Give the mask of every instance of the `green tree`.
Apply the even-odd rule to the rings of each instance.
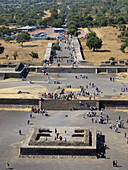
[[[55,51],[56,50],[60,50],[60,46],[56,44],[55,44],[52,46],[52,50]]]
[[[51,16],[53,19],[57,19],[58,17],[58,10],[54,8],[51,10]]]
[[[88,36],[87,35],[87,39],[91,38],[92,37],[96,37],[96,33],[94,32],[90,32]]]
[[[5,41],[10,42],[12,40],[13,40],[15,39],[10,36],[6,36],[8,37],[4,38]]]
[[[114,57],[110,57],[109,60],[114,61],[116,59]]]
[[[5,55],[6,57],[7,60],[9,56],[8,54]]]
[[[30,39],[30,34],[26,33],[28,32],[24,32],[18,35],[16,41],[18,42],[16,43],[21,43],[21,46],[23,46],[23,43],[29,41]]]
[[[57,19],[55,19],[52,24],[52,26],[57,27],[62,27],[63,22],[61,18]]]
[[[13,54],[14,59],[15,61],[18,56],[18,54],[16,50]]]
[[[0,54],[2,54],[3,53],[5,48],[3,46],[2,47],[0,43]]]
[[[120,48],[120,49],[124,54],[125,52],[126,44],[122,44]]]
[[[78,36],[78,32],[76,31],[74,34],[74,36],[78,37],[76,36]]]
[[[98,36],[94,37],[93,36],[89,38],[88,37],[86,44],[88,46],[91,51],[92,48],[94,52],[95,50],[96,49],[100,49],[102,46],[102,40],[97,37]]]
[[[120,31],[125,31],[126,29],[126,25],[119,25]]]
[[[43,25],[44,27],[48,27],[47,26],[48,23],[47,18],[46,18],[41,21],[43,22],[38,24],[40,25]]]
[[[29,54],[32,58],[39,58],[38,55],[38,53],[32,52]]]

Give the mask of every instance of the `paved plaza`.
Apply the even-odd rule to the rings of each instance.
[[[75,88],[76,89],[80,87],[81,86],[83,86],[85,90],[90,92],[92,95],[95,91],[96,94],[96,87],[101,91],[98,95],[96,95],[96,98],[109,99],[113,96],[120,96],[121,90],[123,88],[128,89],[127,83],[128,81],[121,78],[117,77],[117,75],[111,74],[98,74],[80,73],[82,74],[74,73],[61,73],[60,72],[59,77],[57,73],[49,73],[49,75],[48,76],[41,73],[30,73],[26,79],[25,81],[19,80],[18,79],[15,81],[6,80],[4,81],[0,81],[0,89],[5,90],[5,92],[7,88],[15,88],[20,91],[21,89],[21,87],[30,87],[30,92],[29,90],[27,90],[31,93],[32,92],[31,88],[35,88],[39,86],[39,90],[43,92],[45,91],[41,90],[45,87],[45,90],[46,88],[48,92],[53,93],[57,92],[58,85],[61,89],[65,88],[66,90],[67,86],[71,85],[71,88]],[[88,84],[93,83],[94,83],[95,87],[93,88]],[[110,77],[114,77],[114,81],[110,81]],[[58,81],[60,83],[58,84],[54,84],[54,81]],[[128,92],[127,93],[126,91],[122,93],[122,95],[126,95]],[[86,76],[89,78],[82,78],[82,76]],[[33,83],[31,85],[30,83],[30,79]],[[12,95],[12,99],[16,97]],[[6,97],[5,95],[6,99],[8,97],[5,93]],[[48,78],[49,76],[49,84],[48,82]],[[86,85],[88,85],[88,88],[86,88]],[[77,79],[75,78],[77,75]]]
[[[29,117],[30,112],[12,111],[0,110],[0,170],[5,169],[6,162],[9,162],[10,166],[10,169],[21,170],[41,170],[59,170],[57,169],[65,170],[79,170],[83,170],[87,169],[91,170],[96,169],[119,169],[126,170],[128,165],[128,145],[124,136],[125,131],[128,138],[128,124],[123,125],[126,128],[119,128],[119,133],[115,132],[109,128],[110,124],[115,124],[120,114],[122,120],[125,122],[128,116],[127,112],[106,110],[102,113],[105,115],[109,115],[110,119],[107,124],[92,123],[92,119],[86,115],[88,111],[48,111],[49,116],[45,116],[41,114],[33,114],[33,119]],[[71,157],[38,157],[40,158],[34,157],[19,157],[19,150],[20,146],[26,138],[30,131],[36,127],[62,127],[66,129],[68,127],[77,127],[94,128],[100,131],[105,136],[106,152],[106,158],[96,159],[98,158],[82,157],[73,158]],[[83,85],[85,89],[87,84],[88,86],[88,90],[91,94],[96,90],[88,84],[93,83],[101,90],[102,93],[95,97],[104,98],[110,98],[113,96],[119,96],[122,88],[127,88],[127,80],[120,78],[113,74],[112,75],[104,74],[88,74],[90,73],[78,74],[62,73],[58,75],[58,74],[49,73],[49,76],[45,75],[42,73],[30,73],[25,81],[19,80],[8,80],[0,81],[0,89],[5,90],[12,87],[12,88],[19,87],[18,91],[22,87],[30,87],[30,92],[32,87],[34,88],[40,86],[40,89],[44,87],[50,92],[56,92],[59,85],[61,89],[62,88],[66,88],[70,84],[72,88],[78,88]],[[112,164],[113,160],[117,160],[118,167],[113,167]],[[61,83],[59,84],[54,84],[55,79]],[[110,81],[110,77],[115,77],[114,81]],[[30,125],[26,125],[29,118],[30,120]],[[19,135],[19,130],[22,130],[22,135]],[[82,78],[82,76],[86,76],[89,78]],[[48,81],[48,76],[50,77],[49,84]],[[30,79],[34,83],[30,84]],[[123,92],[123,94],[127,94],[127,92]],[[5,97],[8,97],[7,93]],[[69,117],[65,117],[66,114]]]
[[[0,111],[0,170],[5,169],[5,162],[9,162],[11,168],[17,170],[31,170],[40,169],[44,170],[45,169],[52,170],[65,169],[63,170],[70,169],[81,170],[88,169],[92,170],[93,169],[106,169],[104,170],[113,169],[121,169],[126,170],[128,165],[128,145],[124,136],[125,131],[128,135],[128,124],[125,123],[124,128],[125,129],[119,128],[119,133],[115,132],[109,128],[110,124],[114,123],[114,125],[120,114],[121,120],[125,121],[128,116],[127,112],[117,112],[110,110],[105,110],[103,113],[104,116],[108,114],[110,119],[107,124],[92,123],[91,118],[86,116],[88,111],[48,111],[49,116],[45,116],[41,114],[33,114],[33,119],[29,117],[30,112],[10,111]],[[70,157],[70,158],[66,157],[56,158],[47,157],[43,158],[41,157],[37,158],[32,157],[28,158],[28,157],[23,158],[19,157],[19,148],[23,141],[28,135],[32,128],[37,127],[64,127],[67,131],[67,127],[77,127],[83,127],[88,128],[92,127],[102,132],[103,135],[105,135],[106,153],[106,158],[102,158],[100,159],[87,157],[87,158],[82,157],[74,158]],[[112,161],[117,159],[118,167],[112,167]],[[19,135],[19,129],[23,130],[22,131],[22,135]],[[27,120],[30,119],[30,121],[30,125],[27,125]],[[65,117],[66,114],[69,117]],[[96,112],[99,113],[99,111]]]

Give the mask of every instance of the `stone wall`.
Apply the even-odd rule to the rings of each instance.
[[[124,108],[122,107],[127,108],[128,108],[128,100],[99,100],[99,108]]]
[[[6,79],[5,78],[5,73],[0,73],[0,80]]]
[[[3,64],[3,68],[1,65],[2,68],[0,68],[0,79],[13,78],[22,78],[22,77],[26,78],[26,77],[29,72],[27,68],[25,67],[24,66],[22,63],[18,63],[20,64],[14,65],[10,66],[12,65],[7,65],[5,68]]]
[[[22,107],[29,105],[27,106],[34,105],[39,105],[39,107],[41,107],[47,110],[68,110],[74,106],[76,107],[76,110],[87,110],[90,108],[86,106],[86,102],[89,106],[94,107],[95,107],[100,110],[102,108],[117,108],[115,107],[122,108],[128,108],[128,100],[81,100],[81,102],[82,104],[79,103],[80,100],[68,100],[70,101],[64,100],[45,100],[47,99],[40,101],[42,100],[36,99],[17,99],[1,98],[0,101],[0,105],[4,106],[11,105],[13,106],[17,105],[24,106]]]
[[[46,72],[53,73],[95,73],[95,68],[91,67],[93,68],[87,68],[89,67],[85,68],[76,68],[66,67],[68,68],[64,67],[66,68],[62,67],[64,68],[58,67],[48,67],[44,69],[43,67],[30,67],[28,68],[30,72],[42,72],[42,70],[45,70]]]
[[[69,109],[74,107],[72,106],[75,106],[77,110],[87,110],[90,108],[86,106],[86,102],[89,106],[93,107],[97,107],[96,104],[96,100],[81,100],[81,105],[79,102],[80,100],[68,100],[70,101],[64,100],[43,100],[42,103],[42,108],[46,109],[47,110],[69,110]]]
[[[23,155],[69,155],[74,156],[72,155],[86,156],[84,155],[88,156],[92,156],[96,155],[96,148],[92,149],[91,147],[89,148],[90,147],[86,148],[75,148],[71,147],[70,149],[70,147],[64,148],[63,147],[57,148],[52,148],[48,147],[44,146],[46,147],[30,147],[26,148],[28,147],[22,148],[21,146],[20,150],[20,154]]]
[[[35,133],[33,129],[30,131],[29,132],[27,136],[28,136],[24,141],[21,146],[20,149],[20,155],[45,155],[43,156],[51,155],[49,156],[56,155],[62,155],[80,156],[95,156],[96,154],[96,149],[97,133],[96,129],[92,128],[88,129],[88,131],[92,134],[91,136],[92,144],[90,146],[86,146],[74,145],[68,146],[67,144],[65,145],[49,145],[46,140],[46,144],[44,146],[40,145],[36,146],[34,145],[30,145],[30,139],[31,139],[33,135],[33,131]],[[78,127],[73,127],[76,129],[78,129]],[[82,126],[80,129],[84,129]],[[36,129],[37,133],[39,129]],[[51,130],[50,126],[49,129]],[[55,128],[53,127],[52,127],[53,129]],[[56,128],[58,129],[57,126]],[[70,133],[70,128],[69,131]],[[63,129],[62,131],[64,131]],[[72,130],[71,131],[72,133]],[[35,137],[34,138],[35,140]]]
[[[29,68],[28,68],[30,72],[42,72],[42,70],[45,70],[46,72],[53,73],[97,73],[95,74],[103,72],[109,73],[113,73],[126,72],[128,71],[128,68],[126,67],[80,67],[76,68],[66,67],[61,68],[61,66],[59,67],[48,67],[44,68],[43,66],[29,66]]]
[[[9,99],[5,98],[7,99],[4,98],[0,98],[0,104],[3,105],[8,105],[6,104],[11,105],[38,105],[39,103],[39,99]]]

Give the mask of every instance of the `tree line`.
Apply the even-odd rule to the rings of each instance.
[[[60,27],[63,23],[65,14],[65,10],[68,4],[70,8],[69,16],[67,17],[71,20],[68,21],[74,21],[74,18],[78,18],[77,23],[77,25],[81,27],[104,26],[115,24],[124,24],[128,22],[128,1],[126,0],[106,0],[108,1],[100,0],[73,0],[75,1],[69,0],[46,0],[42,1],[36,0],[11,0],[13,1],[5,0],[0,0],[1,4],[0,5],[0,24],[8,25],[14,23],[12,24],[23,25],[36,25],[36,24],[40,25],[51,26]],[[42,19],[42,18],[45,14],[44,10],[53,10],[51,9],[56,9],[60,11],[56,17],[49,17],[46,19]],[[89,16],[90,18],[87,17]]]

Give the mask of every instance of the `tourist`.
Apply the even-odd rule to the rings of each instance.
[[[32,113],[30,113],[30,118],[32,118]]]
[[[126,137],[126,131],[124,134],[124,137]]]
[[[92,119],[92,124],[93,122],[93,117]]]
[[[111,124],[109,128],[112,129],[112,125]]]
[[[19,135],[21,135],[21,130],[19,130]]]
[[[62,136],[61,137],[60,135],[59,140],[62,141]]]
[[[97,118],[95,118],[95,123],[97,123]]]
[[[6,165],[6,169],[9,169],[9,163],[7,161]]]
[[[79,101],[79,104],[82,105],[82,103],[83,102]]]
[[[114,130],[116,133],[118,130],[118,128],[115,127]]]
[[[113,167],[115,167],[116,166],[117,168],[117,161],[118,160],[114,161],[113,162]]]
[[[126,140],[126,141],[128,145],[128,137]]]
[[[32,84],[32,80],[30,80],[30,84]]]
[[[55,133],[57,133],[57,129],[55,127]]]
[[[28,126],[30,124],[30,120],[28,120],[27,122]]]
[[[108,122],[108,116],[107,118],[107,124]]]
[[[65,137],[64,138],[65,143],[67,141]]]
[[[57,133],[57,140],[59,136],[59,133]]]
[[[33,105],[31,111],[34,112],[34,107]]]
[[[128,119],[127,117],[126,123],[128,123]]]

